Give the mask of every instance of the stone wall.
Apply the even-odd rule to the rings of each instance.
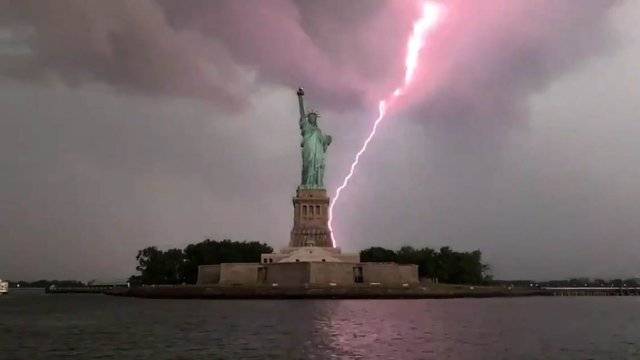
[[[414,285],[419,283],[418,274],[418,267],[414,265],[399,265],[395,263],[356,263],[334,262],[306,262],[277,263],[262,264],[258,263],[225,263],[218,265],[204,265],[198,267],[198,285],[218,284],[225,285],[256,285],[260,284],[269,285],[276,283],[280,286],[289,287],[303,286],[307,284],[312,285],[329,286],[332,282],[338,286],[348,286],[356,284],[356,269],[361,267],[361,283],[366,284],[377,283],[384,286],[397,287],[406,284]]]
[[[377,263],[371,262],[369,263],[362,263],[358,265],[363,267],[363,282],[368,284],[371,283],[379,283],[385,285],[396,285],[400,283],[399,278],[398,264],[394,263]]]
[[[280,286],[302,286],[309,282],[309,271],[310,263],[301,262],[297,263],[283,263],[271,264],[264,267],[266,271],[266,284],[271,284],[276,283]]]
[[[333,283],[340,286],[353,285],[354,283],[354,276],[353,267],[357,265],[353,263],[337,263],[323,262],[317,263],[310,263],[309,284],[326,285]]]
[[[419,282],[418,277],[418,265],[401,265],[394,263],[363,263],[359,265],[363,267],[363,283],[379,283],[388,286],[400,286],[403,284],[415,284]]]
[[[414,285],[419,283],[418,266],[419,265],[409,264],[407,265],[399,265],[399,274],[401,282],[409,284]]]
[[[258,283],[258,269],[262,265],[258,263],[224,263],[220,265],[220,284],[227,285],[249,285]]]
[[[198,270],[197,285],[217,284],[220,280],[220,264],[214,265],[202,265],[198,266]]]

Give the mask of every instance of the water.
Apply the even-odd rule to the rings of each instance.
[[[533,359],[640,359],[640,297],[557,297],[433,300],[219,300],[157,300],[113,297],[101,295],[47,295],[40,292],[14,290],[11,294],[0,298],[0,358],[13,359],[65,358],[82,359],[305,359]]]

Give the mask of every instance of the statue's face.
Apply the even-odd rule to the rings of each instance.
[[[308,115],[309,122],[313,125],[316,125],[317,123],[317,115],[313,113],[312,113]]]

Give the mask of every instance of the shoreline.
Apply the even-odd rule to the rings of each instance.
[[[447,285],[414,286],[409,288],[376,286],[332,287],[284,287],[250,286],[232,286],[216,285],[206,286],[184,285],[176,286],[149,286],[125,288],[116,288],[105,291],[106,295],[129,297],[160,299],[439,299],[472,298],[522,297],[539,296],[550,296],[554,294],[543,290],[534,290],[522,288],[514,288],[510,289],[503,287],[483,286]]]

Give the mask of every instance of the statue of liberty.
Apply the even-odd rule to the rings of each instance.
[[[304,189],[321,189],[325,187],[323,181],[327,148],[331,144],[332,138],[328,135],[324,135],[318,126],[317,122],[319,117],[318,113],[314,111],[305,112],[303,100],[304,92],[300,87],[297,92],[299,102],[300,118],[299,122],[302,138],[301,144],[302,150],[302,166],[301,183],[299,188]]]

